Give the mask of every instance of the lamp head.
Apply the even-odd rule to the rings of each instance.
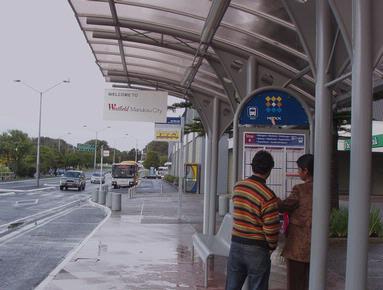
[[[15,82],[21,82],[21,80],[20,79],[16,79],[16,80],[13,81]]]

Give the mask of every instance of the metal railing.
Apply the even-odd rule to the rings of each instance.
[[[13,172],[0,172],[0,181],[8,181],[15,180],[16,178],[16,174]]]

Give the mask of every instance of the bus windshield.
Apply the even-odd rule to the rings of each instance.
[[[112,177],[115,178],[130,178],[135,176],[136,172],[136,166],[134,165],[118,165],[118,164],[112,166]]]

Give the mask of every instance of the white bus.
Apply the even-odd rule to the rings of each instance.
[[[116,188],[125,187],[130,187],[138,184],[138,164],[134,161],[123,161],[123,162],[115,164],[112,165],[112,187],[116,189]]]

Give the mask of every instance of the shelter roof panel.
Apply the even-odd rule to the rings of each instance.
[[[79,16],[83,14],[91,15],[104,16],[108,17],[111,14],[108,1],[98,1],[80,0],[76,0],[74,1],[70,1],[74,9]]]
[[[239,31],[250,34],[249,37],[255,37],[260,40],[275,44],[276,45],[281,45],[289,47],[302,53],[305,51],[298,40],[296,30],[291,28],[292,24],[288,27],[274,23],[269,19],[276,19],[274,18],[265,18],[266,13],[262,12],[261,16],[252,14],[252,10],[243,11],[236,8],[230,7],[227,11],[220,26],[234,31],[232,33]],[[287,14],[283,8],[284,14]],[[257,3],[259,1],[252,1]],[[280,11],[279,7],[278,11]]]
[[[99,61],[97,62],[102,70],[106,73],[109,71],[123,71],[123,67],[122,64],[116,63],[114,63],[100,62]]]
[[[86,22],[87,20],[87,18],[85,17],[81,17],[80,16],[79,21],[82,27],[85,31],[91,31],[108,32],[115,32],[115,28],[113,26],[97,25],[93,25],[95,24],[90,25]]]
[[[258,1],[250,0],[232,0],[231,3],[232,6],[237,5],[244,7],[255,12],[260,12],[266,15],[280,19],[287,22],[290,22],[290,19],[285,9],[281,0],[256,0]]]
[[[117,0],[114,2],[118,3],[130,5],[132,6],[151,7],[154,9],[161,10],[177,11],[177,13],[182,14],[190,14],[199,16],[205,18],[207,17],[211,5],[211,1],[201,0],[192,0],[194,1],[186,0],[160,0],[162,1],[154,0],[137,0],[133,1],[127,0]]]
[[[195,19],[197,18],[187,17],[171,12],[162,11],[155,8],[138,7],[126,4],[116,4],[117,15],[120,20],[128,19],[132,19],[148,23],[157,23],[164,26],[177,28],[181,29],[187,27],[188,30],[193,31],[199,34],[201,33],[204,24],[203,20]],[[184,3],[186,1],[179,1]]]
[[[185,94],[187,86],[183,80],[189,76],[196,59],[198,50],[206,56],[206,50],[201,52],[200,47],[201,35],[206,24],[210,23],[214,17],[207,19],[213,1],[205,0],[98,0],[68,0],[71,4],[81,27],[93,52],[106,81],[116,81],[120,83],[144,85],[155,87],[161,81]],[[292,73],[292,77],[308,66],[308,59],[298,37],[297,29],[290,19],[282,0],[232,0],[224,15],[222,20],[207,51],[209,59],[220,60],[214,50],[222,50],[226,53],[243,57],[254,55],[259,59],[271,63],[270,68],[277,72],[287,70]],[[203,60],[196,73],[190,88],[200,92],[205,91],[208,96],[218,96],[222,99],[228,99],[216,73],[207,61]],[[297,80],[293,85],[305,95],[313,95],[312,84]]]
[[[121,58],[119,54],[111,54],[95,53],[96,58],[98,62],[118,63],[121,63]]]
[[[193,57],[189,54],[174,50],[163,47],[146,44],[133,42],[123,41],[124,48],[126,47],[129,49],[140,49],[143,51],[152,52],[156,52],[160,53],[169,57],[191,61],[193,60]],[[130,52],[129,50],[126,52]]]

